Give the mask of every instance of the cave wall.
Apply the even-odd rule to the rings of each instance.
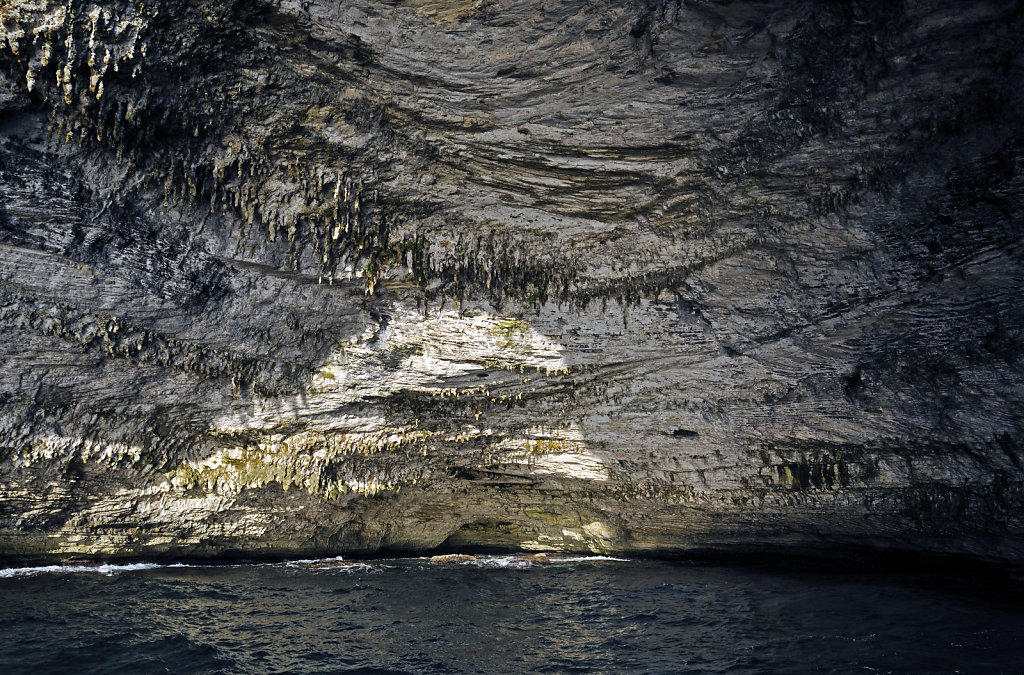
[[[1024,557],[1024,369],[1024,116],[1024,10],[1018,1],[793,2],[466,0],[213,2],[0,0],[0,557],[273,555],[476,547],[668,553],[702,550],[908,550],[1020,562]]]

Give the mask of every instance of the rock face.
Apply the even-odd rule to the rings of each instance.
[[[1024,450],[1024,13],[1019,2],[608,0],[269,0],[246,2],[0,0],[0,557],[304,554],[475,547],[623,552],[896,549],[1024,561]]]

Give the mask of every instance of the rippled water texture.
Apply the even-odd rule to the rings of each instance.
[[[472,562],[438,564],[416,558],[352,564],[337,560],[269,565],[205,566],[141,566],[0,571],[0,673],[391,673],[780,672],[1021,672],[1024,667],[1024,607],[1019,589],[994,588],[977,583],[921,581],[911,576],[874,576],[674,563],[579,559],[540,564],[521,558],[491,557]]]

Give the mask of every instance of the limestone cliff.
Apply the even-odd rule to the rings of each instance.
[[[895,549],[1024,561],[1024,368],[1024,8],[1014,1],[411,0],[103,1],[0,0],[0,556],[302,554],[468,546],[633,552]]]

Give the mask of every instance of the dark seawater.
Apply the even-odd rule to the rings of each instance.
[[[537,565],[520,558],[493,556],[474,562],[439,564],[420,559],[381,560],[352,565],[340,561],[222,566],[118,566],[57,570],[0,570],[0,673],[450,673],[683,673],[833,672],[838,673],[1024,673],[1024,597],[1017,586],[990,586],[976,581],[926,580],[910,575],[823,572],[747,566],[579,559]]]

